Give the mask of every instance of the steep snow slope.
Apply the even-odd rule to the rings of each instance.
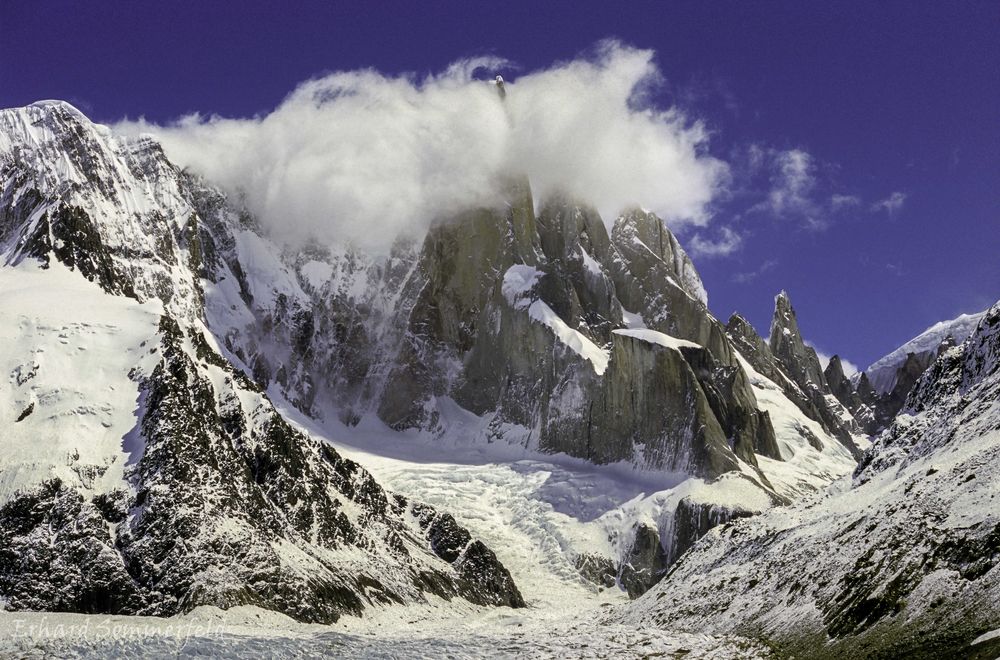
[[[864,370],[876,392],[883,394],[891,391],[896,383],[897,371],[904,362],[909,353],[919,354],[934,353],[945,339],[950,336],[958,343],[962,343],[973,331],[986,312],[985,311],[973,314],[964,314],[954,319],[936,323],[923,332],[872,364]],[[861,373],[854,377],[855,385]]]
[[[769,415],[774,428],[782,461],[758,455],[758,462],[777,492],[791,500],[809,494],[850,473],[856,464],[850,452],[839,442],[829,436],[818,422],[808,417],[784,395],[781,387],[755,370],[740,354],[741,365],[747,373],[759,404]],[[868,446],[862,438],[855,436],[854,441],[864,449]]]
[[[141,305],[131,299],[108,295],[99,288],[57,262],[45,271],[30,259],[17,267],[0,268],[0,417],[0,506],[10,500],[16,491],[56,477],[92,497],[121,486],[126,462],[138,459],[136,443],[138,398],[136,379],[150,373],[157,358],[149,351],[155,344],[162,307],[157,300]]]
[[[967,342],[944,353],[922,377],[907,399],[905,411],[866,453],[852,480],[845,479],[806,501],[713,530],[676,564],[666,578],[614,620],[718,634],[742,633],[769,640],[788,655],[815,657],[957,657],[978,637],[1000,626],[1000,451],[1000,303],[986,313]]]

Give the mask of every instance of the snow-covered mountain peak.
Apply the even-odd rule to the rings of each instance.
[[[0,230],[0,252],[5,263],[17,263],[27,257],[47,260],[52,252],[67,265],[100,282],[106,290],[127,293],[143,300],[158,298],[173,312],[192,319],[202,314],[198,279],[188,266],[190,255],[186,233],[194,212],[180,172],[165,156],[158,143],[148,138],[123,138],[92,122],[71,105],[60,102],[46,102],[0,111],[0,201],[6,211]]]
[[[986,311],[969,314],[963,314],[953,319],[939,322],[934,324],[921,333],[873,363],[864,370],[876,392],[883,394],[891,391],[897,382],[897,373],[909,354],[920,356],[935,353],[942,342],[950,336],[958,344],[968,338],[986,313]],[[855,376],[856,381],[860,374]]]

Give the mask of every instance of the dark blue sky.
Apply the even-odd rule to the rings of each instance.
[[[460,56],[498,54],[529,70],[572,58],[607,36],[654,51],[667,81],[660,103],[681,105],[712,128],[711,153],[734,164],[734,194],[719,204],[710,237],[727,225],[743,237],[742,247],[729,255],[698,258],[714,312],[724,320],[739,309],[766,335],[774,293],[789,290],[805,335],[827,353],[839,352],[862,367],[937,320],[986,307],[1000,297],[1000,2],[713,2],[603,3],[341,2],[170,2],[96,3],[4,0],[0,7],[0,107],[22,105],[43,98],[68,99],[99,122],[142,115],[162,122],[192,111],[243,117],[272,110],[299,81],[328,71],[372,66],[386,73],[438,71]],[[812,157],[814,186],[807,198],[825,229],[810,228],[802,213],[775,214],[759,205],[769,177],[741,174],[753,147],[772,153],[799,149]],[[906,196],[894,213],[871,208],[895,192]],[[836,212],[828,207],[835,194],[843,201]]]

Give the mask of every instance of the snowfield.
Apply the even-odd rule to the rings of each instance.
[[[705,635],[667,632],[616,625],[598,625],[586,617],[566,621],[564,626],[553,630],[549,621],[532,620],[532,609],[516,616],[475,611],[459,612],[448,602],[440,607],[448,613],[441,616],[436,604],[421,609],[399,608],[382,613],[388,615],[350,621],[345,625],[328,626],[301,624],[276,613],[245,606],[224,611],[211,607],[201,607],[187,615],[169,619],[49,613],[0,613],[0,655],[19,658],[200,657],[243,659],[256,657],[339,658],[598,658],[677,657],[728,660],[763,658],[767,650],[743,638],[724,639]]]
[[[158,301],[140,304],[131,299],[107,295],[97,286],[55,261],[45,270],[29,259],[19,266],[0,268],[0,415],[0,506],[17,490],[56,476],[94,495],[122,484],[123,467],[136,447],[129,445],[136,425],[137,387],[129,370],[150,363],[162,306]],[[46,452],[39,453],[38,441],[44,437]]]

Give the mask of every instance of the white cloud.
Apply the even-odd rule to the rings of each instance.
[[[673,226],[708,224],[707,206],[727,183],[728,165],[705,154],[707,132],[676,110],[651,107],[649,91],[662,81],[651,52],[605,41],[593,55],[523,75],[506,85],[506,99],[502,103],[494,86],[472,76],[478,68],[492,72],[503,63],[494,59],[462,60],[438,75],[389,77],[373,70],[339,72],[303,83],[270,114],[246,120],[191,115],[163,127],[141,121],[119,122],[118,131],[154,133],[172,160],[245,197],[246,203],[277,235],[293,240],[310,237],[332,242],[348,242],[383,250],[401,231],[419,235],[431,222],[468,207],[499,203],[498,186],[505,175],[528,175],[537,201],[560,190],[595,206],[607,220],[631,204],[653,210]]]
[[[757,145],[751,145],[748,155],[750,173],[767,172],[769,186],[765,199],[750,208],[751,213],[767,213],[778,218],[797,220],[806,227],[812,229],[824,229],[829,225],[828,211],[819,200],[821,193],[817,174],[818,166],[813,156],[802,149],[778,150]],[[842,196],[840,202],[845,201],[849,196]]]
[[[776,153],[774,158],[775,172],[772,181],[774,185],[769,195],[769,203],[776,214],[783,215],[794,211],[807,210],[813,205],[810,195],[816,184],[814,172],[815,168],[812,156],[804,151],[796,149]]]
[[[693,236],[689,244],[689,251],[693,256],[699,257],[725,256],[737,251],[742,245],[744,238],[728,227],[720,227],[718,238],[714,240],[704,237],[700,233]]]
[[[861,204],[861,199],[855,195],[833,194],[830,199],[830,205],[833,210],[838,210],[856,207]]]
[[[897,191],[892,193],[887,197],[872,204],[870,208],[871,212],[878,212],[883,211],[887,212],[889,216],[895,215],[902,207],[907,197],[905,193]]]

